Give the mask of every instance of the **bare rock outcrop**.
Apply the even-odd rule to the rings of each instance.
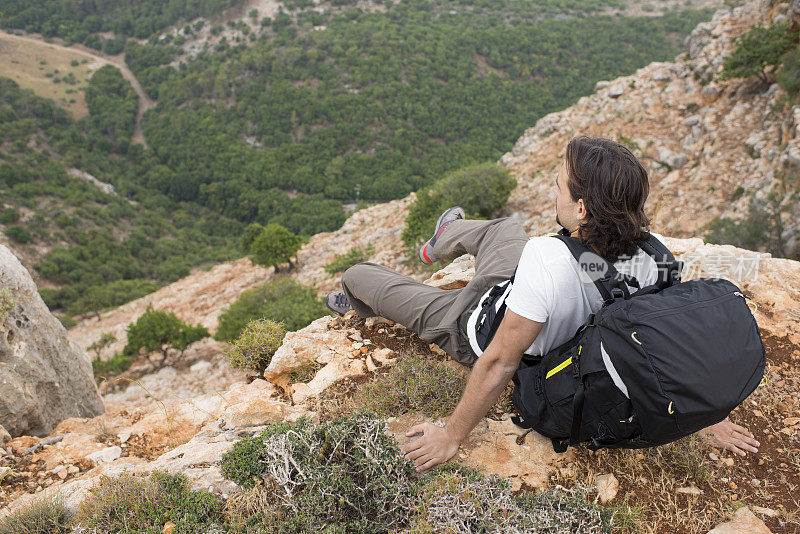
[[[0,245],[0,286],[4,291],[5,311],[0,317],[0,423],[12,435],[48,435],[60,421],[70,417],[92,417],[102,413],[104,408],[93,379],[91,364],[79,347],[69,340],[63,326],[48,310],[28,272],[7,247]]]

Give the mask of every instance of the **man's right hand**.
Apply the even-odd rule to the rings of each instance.
[[[746,428],[731,422],[728,417],[714,425],[708,427],[697,432],[698,435],[704,438],[713,446],[726,449],[740,455],[745,456],[747,451],[754,453],[758,452],[757,446],[761,446],[759,442],[755,440],[754,435]]]

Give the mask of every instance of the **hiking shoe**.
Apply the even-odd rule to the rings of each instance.
[[[465,218],[464,210],[459,205],[445,210],[439,218],[435,227],[434,234],[421,248],[419,252],[419,258],[422,263],[430,264],[439,260],[433,254],[432,249],[435,244],[437,239],[450,222],[456,220]]]
[[[329,293],[326,298],[326,305],[331,311],[340,316],[344,316],[348,311],[353,310],[344,291],[339,290]]]

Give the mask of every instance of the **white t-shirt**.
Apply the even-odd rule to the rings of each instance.
[[[544,325],[532,344],[524,353],[532,355],[542,355],[570,339],[591,314],[597,312],[602,306],[603,300],[593,281],[581,268],[567,247],[561,240],[551,236],[542,236],[529,239],[523,251],[518,266],[514,282],[505,300],[508,309],[521,316]],[[613,264],[619,273],[635,277],[641,288],[655,283],[658,275],[656,263],[648,254],[640,249],[630,259],[621,259]],[[481,298],[476,309],[471,315],[467,324],[467,336],[474,352],[478,357],[482,353],[475,338],[475,326],[482,302],[488,295],[488,291]],[[659,241],[664,242],[662,235],[652,233]],[[630,288],[632,293],[637,288]]]

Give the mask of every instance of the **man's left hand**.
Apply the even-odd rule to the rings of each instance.
[[[713,446],[726,449],[739,455],[745,456],[747,451],[754,453],[758,452],[757,447],[761,445],[755,438],[753,434],[746,428],[733,423],[726,417],[723,421],[701,430],[696,433],[704,438]]]
[[[405,458],[414,462],[417,472],[425,471],[452,458],[458,450],[459,442],[451,436],[445,428],[437,426],[431,423],[423,423],[413,427],[406,432],[406,437],[411,437],[422,432],[423,435],[403,446],[401,450]]]

